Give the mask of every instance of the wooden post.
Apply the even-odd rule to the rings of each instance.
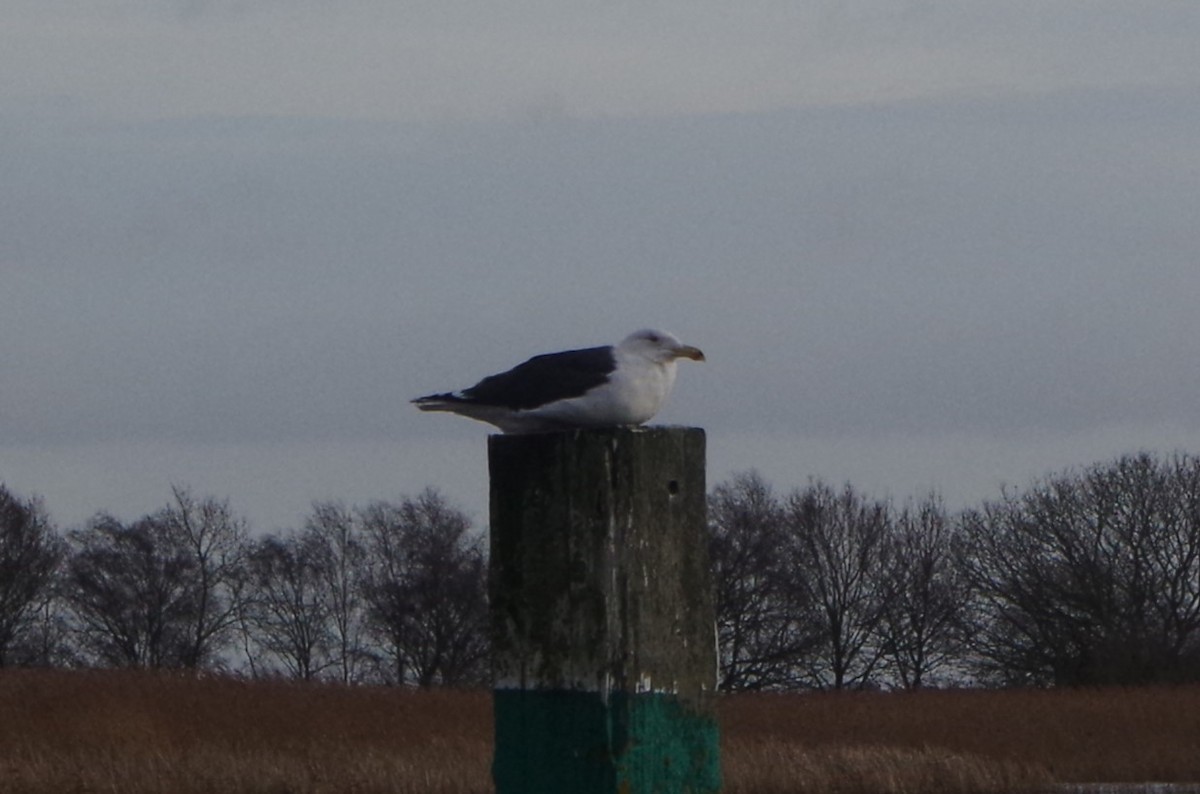
[[[495,749],[493,772],[497,794],[704,794],[720,790],[718,732],[713,707],[716,667],[715,628],[707,550],[705,464],[705,435],[702,429],[655,427],[489,437],[491,521],[491,611],[493,628]]]

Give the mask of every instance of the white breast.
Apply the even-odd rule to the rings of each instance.
[[[642,424],[657,414],[673,386],[676,373],[676,362],[659,363],[635,354],[626,353],[618,349],[615,353],[617,366],[607,382],[580,397],[562,401],[520,413],[524,418],[574,426],[613,426]]]

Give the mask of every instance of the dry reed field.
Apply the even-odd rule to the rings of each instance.
[[[122,672],[0,671],[0,792],[59,794],[65,792],[319,794],[369,792],[461,794],[490,791],[491,700],[488,692],[424,692]],[[1036,791],[1069,782],[1200,781],[1200,687],[1048,692],[928,692],[912,694],[739,695],[720,703],[726,790],[732,794]]]
[[[66,672],[0,671],[0,792],[60,794],[67,792],[274,794],[319,794],[379,792],[449,794],[488,791],[491,743],[490,696],[484,692],[411,692],[403,690],[202,678],[133,672]]]
[[[730,792],[902,791],[923,792],[1037,790],[1064,783],[1200,782],[1200,686],[1125,689],[990,691],[928,691],[917,693],[838,693],[795,695],[749,694],[724,699],[721,709],[727,787]],[[832,769],[826,787],[792,788],[755,777],[772,765],[803,769],[818,763]]]

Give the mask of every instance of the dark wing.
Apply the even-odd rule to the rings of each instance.
[[[531,409],[559,400],[577,397],[606,382],[610,373],[615,369],[615,359],[611,345],[536,356],[508,371],[488,377],[460,393],[462,400],[480,404],[500,406],[514,410]]]

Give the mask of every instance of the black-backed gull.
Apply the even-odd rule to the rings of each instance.
[[[700,349],[685,344],[668,332],[647,329],[635,332],[615,346],[604,346],[539,355],[503,373],[486,377],[474,386],[460,391],[430,395],[411,400],[420,410],[451,412],[495,425],[505,433],[526,433],[589,427],[635,426],[646,422],[658,412],[674,384],[677,359],[706,360]]]

